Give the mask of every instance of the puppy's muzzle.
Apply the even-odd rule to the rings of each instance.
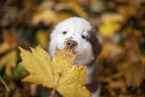
[[[71,40],[67,40],[66,42],[66,46],[69,47],[69,45],[71,49],[73,49],[79,44],[75,41]]]

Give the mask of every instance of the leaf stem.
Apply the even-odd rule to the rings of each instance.
[[[3,84],[7,91],[10,92],[10,90],[6,83],[5,82],[2,78],[0,74],[0,80]]]
[[[50,96],[48,97],[53,97],[55,93],[56,89],[56,88],[55,86],[51,92]]]

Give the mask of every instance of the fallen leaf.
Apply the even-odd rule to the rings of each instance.
[[[60,0],[58,1],[66,3],[71,2],[78,2],[80,0]]]
[[[6,6],[8,7],[4,7],[5,13],[3,17],[3,20],[10,22],[15,22],[19,14],[19,10],[15,7],[10,7]]]
[[[0,58],[0,72],[2,70],[5,65],[6,67],[5,71],[8,76],[12,75],[11,74],[11,69],[15,67],[16,66],[17,58],[16,50],[13,50],[9,52],[5,55]]]
[[[119,73],[123,75],[126,79],[126,85],[129,86],[135,87],[139,87],[142,82],[142,81],[144,78],[145,71],[144,73],[145,69],[145,65],[141,64],[129,63],[125,63],[119,66],[118,67]]]
[[[34,14],[32,21],[33,24],[36,25],[37,25],[41,22],[45,24],[45,25],[49,25],[51,23],[55,23],[57,21],[57,17],[55,12],[51,10],[44,10],[46,11],[41,11]]]
[[[119,31],[120,27],[121,29],[121,24],[120,23],[123,19],[121,15],[119,14],[104,14],[101,19],[103,23],[104,24],[99,25],[99,27],[98,28],[100,33],[105,37],[110,37],[114,35],[115,33],[115,32]]]
[[[92,0],[90,7],[93,12],[100,12],[104,10],[105,8],[105,3],[104,5],[103,1],[99,0]]]
[[[16,47],[17,49],[18,41],[17,36],[15,31],[11,33],[10,33],[5,29],[3,29],[2,32],[2,37],[4,42],[0,44],[0,54],[2,54],[0,57],[0,72],[5,66],[5,71],[8,76],[11,76],[11,69],[15,67],[17,62],[17,52]]]
[[[18,40],[16,32],[14,31],[11,33],[7,32],[9,31],[5,29],[2,29],[2,36],[3,40],[9,43],[10,43],[12,49],[13,48],[14,48],[18,46]]]
[[[34,11],[34,12],[38,10],[38,7],[34,4],[31,2],[27,1],[23,1],[23,5],[28,8],[32,11]]]
[[[80,2],[87,3],[90,1],[84,0],[85,1],[79,0],[59,0],[61,5],[64,5],[63,6],[65,10],[66,8],[71,10],[79,16],[83,18],[86,18],[87,20],[88,16],[88,15],[83,8],[79,3]],[[63,9],[62,7],[61,9]],[[66,14],[68,14],[67,12]],[[61,4],[61,3],[62,3],[63,4]],[[60,9],[60,8],[59,7],[59,9]],[[59,14],[58,15],[59,17]]]
[[[119,28],[120,30],[120,26],[117,24],[113,22],[106,22],[106,23],[99,26],[99,30],[104,37],[110,37],[114,35],[114,33],[118,31]]]
[[[56,50],[56,53],[53,59],[52,60],[48,53],[43,50],[39,45],[36,49],[31,48],[32,53],[21,48],[20,47],[21,52],[22,62],[21,61],[20,65],[26,68],[30,74],[30,75],[23,79],[23,81],[37,83],[35,84],[40,84],[49,88],[56,88],[57,91],[65,97],[90,97],[91,95],[87,88],[83,86],[83,82],[84,84],[87,80],[86,73],[86,66],[81,65],[83,66],[76,65],[72,67],[73,62],[76,56],[76,55],[73,54],[71,50],[66,48],[62,50]]]
[[[124,18],[123,18],[121,14],[107,13],[106,13],[102,15],[101,18],[102,22],[122,22]]]
[[[133,88],[139,87],[142,83],[145,77],[144,78],[145,72],[145,66],[144,62],[145,56],[144,57],[143,53],[140,52],[140,48],[138,44],[137,39],[134,37],[132,36],[126,40],[125,45],[125,55],[123,56],[126,56],[122,62],[118,65],[117,66],[119,73],[123,75],[124,76],[126,81],[126,85],[129,87],[135,87]]]
[[[10,48],[11,50],[11,48],[8,42],[4,42],[0,44],[0,54],[1,54],[9,50]]]
[[[69,2],[68,5],[72,11],[73,11],[81,17],[87,19],[88,17],[88,15],[80,5],[74,2]]]
[[[50,34],[46,31],[42,30],[38,30],[36,36],[36,38],[38,42],[44,50],[45,49],[46,49],[48,45],[48,39],[49,35],[47,34]]]
[[[119,6],[117,9],[119,13],[123,16],[124,20],[125,23],[130,17],[135,16],[139,9],[138,5],[132,5],[134,6],[130,5],[128,6]]]
[[[125,84],[126,85],[124,81],[125,80],[119,79],[121,80],[114,81],[110,81],[108,85],[107,84],[108,89],[120,89],[122,91],[120,92],[125,92],[126,90]]]
[[[61,22],[61,21],[71,17],[74,16],[69,13],[63,12],[61,12],[57,15],[59,15],[59,21],[58,19],[57,23]]]
[[[43,23],[46,25],[49,25],[51,23],[55,23],[59,20],[58,19],[56,12],[52,10],[52,8],[54,4],[54,2],[53,2],[47,1],[49,2],[45,2],[40,5],[37,12],[35,13],[34,14],[32,18],[32,23],[35,25],[37,25],[42,22]]]
[[[105,42],[107,43],[104,43],[103,49],[101,53],[100,53],[98,57],[100,61],[101,60],[105,58],[113,60],[114,59],[118,56],[122,54],[124,51],[122,47],[118,45],[114,44],[110,42]]]

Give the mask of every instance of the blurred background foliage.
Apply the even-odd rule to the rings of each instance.
[[[81,17],[87,19],[93,26],[98,32],[96,36],[100,41],[103,46],[103,49],[101,53],[98,57],[99,61],[98,68],[99,76],[98,74],[98,79],[102,85],[102,90],[101,97],[145,97],[145,1],[143,0],[0,0],[0,97],[48,97],[50,93],[50,89],[38,85],[27,83],[23,83],[19,80],[28,74],[23,67],[17,65],[21,60],[19,53],[18,46],[20,46],[26,49],[29,49],[29,47],[36,47],[39,43],[46,51],[49,41],[49,36],[55,25],[59,22],[67,18],[75,16]],[[57,94],[56,97],[60,97]]]

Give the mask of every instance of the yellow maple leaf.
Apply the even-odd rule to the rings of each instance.
[[[123,20],[122,16],[119,14],[106,14],[102,15],[101,21],[104,23],[100,25],[99,26],[98,28],[100,33],[105,37],[109,37],[113,36],[116,32],[120,30],[121,26],[120,22],[124,21]]]
[[[83,86],[83,83],[87,81],[88,80],[86,76],[86,66],[81,65],[83,66],[76,65],[72,67],[73,62],[75,58],[76,57],[71,50],[66,48],[62,50],[56,50],[56,53],[53,59],[52,60],[48,53],[43,50],[39,45],[36,49],[31,48],[32,53],[21,48],[20,47],[21,52],[22,62],[21,61],[20,65],[26,68],[30,74],[30,75],[23,79],[23,81],[32,82],[38,84],[40,84],[49,88],[56,88],[57,91],[65,97],[90,97],[91,95],[87,88]]]

